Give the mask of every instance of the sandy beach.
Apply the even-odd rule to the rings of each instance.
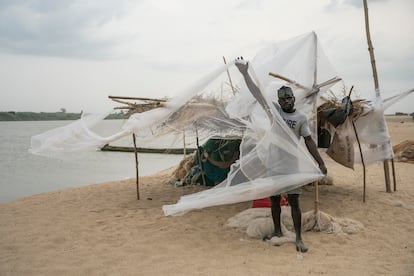
[[[97,184],[27,197],[0,205],[0,275],[408,275],[414,275],[414,163],[395,162],[397,190],[390,193],[385,192],[383,163],[378,163],[367,167],[366,203],[362,202],[363,188],[363,170],[361,165],[355,165],[355,171],[341,166],[322,153],[334,185],[319,186],[319,209],[335,218],[347,218],[363,223],[363,230],[353,234],[308,231],[303,234],[304,241],[309,248],[309,253],[297,253],[292,243],[275,246],[261,240],[249,237],[246,232],[226,226],[228,219],[243,211],[252,207],[252,202],[247,202],[198,210],[176,217],[165,217],[161,207],[166,204],[173,204],[183,195],[200,191],[201,187],[177,187],[166,183],[174,168],[149,176],[140,178],[140,200],[137,200],[135,179]],[[414,137],[414,122],[410,116],[386,116],[393,146]],[[312,187],[306,187],[301,197],[302,212],[312,211],[314,207],[314,192]]]

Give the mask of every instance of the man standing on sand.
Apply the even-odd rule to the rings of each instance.
[[[286,86],[282,86],[278,91],[278,104],[274,103],[275,106],[279,113],[288,126],[294,133],[297,138],[304,137],[305,144],[308,150],[318,164],[321,171],[325,174],[327,173],[327,169],[317,149],[317,147],[311,136],[311,132],[305,115],[296,110],[294,106],[295,100],[292,89]],[[288,192],[288,201],[291,208],[291,213],[296,235],[296,250],[300,252],[307,252],[308,248],[304,244],[302,240],[301,233],[302,216],[299,201],[299,196],[301,192],[301,187]],[[280,219],[281,209],[280,204],[281,194],[271,196],[271,210],[274,227],[274,233],[266,239],[270,239],[274,236],[281,237],[283,234],[281,230],[281,223]],[[248,72],[248,62],[244,62],[239,57],[236,61],[236,65],[243,76],[248,88],[253,95],[261,95],[260,89],[258,87],[252,80]],[[264,107],[266,112],[270,114],[265,102],[261,100],[259,102]]]

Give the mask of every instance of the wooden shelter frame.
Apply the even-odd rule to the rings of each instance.
[[[128,109],[130,113],[139,113],[163,106],[167,99],[157,99],[137,97],[107,96],[113,101],[127,105],[122,107],[117,107],[114,109]],[[317,114],[316,109],[316,95],[322,87],[341,81],[341,79],[336,77],[318,84],[317,79],[317,37],[314,33],[315,43],[315,47],[314,51],[315,57],[313,84],[311,88],[296,82],[285,76],[272,72],[267,73],[271,76],[285,81],[299,88],[306,90],[308,94],[306,97],[313,97],[313,108],[314,114]],[[373,47],[370,35],[369,23],[368,6],[367,0],[363,0],[364,9],[365,25],[367,40],[373,74],[376,96],[380,97],[380,92]],[[366,169],[360,143],[354,122],[352,121],[353,128],[356,136],[361,156],[361,159],[363,167],[363,202],[365,202],[366,196]],[[140,200],[139,187],[139,164],[137,147],[135,134],[132,134],[134,148],[136,171],[136,177],[137,199]],[[384,160],[383,163],[385,182],[385,186],[386,192],[391,193],[389,166],[388,160]],[[315,215],[319,209],[319,202],[318,181],[314,181],[315,211]],[[393,185],[394,191],[397,191],[394,160],[391,158],[392,171],[393,175]],[[228,76],[233,93],[236,92],[233,85],[229,72],[227,71]],[[133,103],[124,100],[131,100],[144,101],[141,104]],[[198,143],[198,132],[196,128],[197,144],[197,148],[199,147]],[[226,60],[223,55],[223,60],[226,65]],[[184,144],[184,154],[185,152],[185,141]],[[205,182],[203,173],[203,182]],[[352,92],[352,87],[349,94]],[[317,127],[315,123],[315,128]]]

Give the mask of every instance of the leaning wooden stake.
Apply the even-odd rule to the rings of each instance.
[[[378,98],[380,95],[379,86],[378,82],[378,78],[375,61],[374,53],[372,43],[370,36],[368,9],[367,0],[363,0],[364,5],[366,33],[368,45],[368,50],[370,54],[370,58],[373,72],[373,76],[374,80],[376,95]],[[391,193],[390,180],[389,167],[388,160],[384,160],[383,163],[385,178],[386,191]],[[393,186],[396,186],[395,182]]]
[[[363,201],[365,204],[366,198],[366,167],[364,159],[361,144],[358,135],[356,127],[354,121],[351,119],[352,124],[357,142],[359,149],[361,161],[363,168]],[[352,86],[348,95],[348,97],[350,97],[354,86]]]
[[[185,129],[183,129],[183,152],[184,158],[185,158],[187,154],[186,149],[186,142],[185,137],[186,139],[185,134]]]
[[[231,88],[234,95],[235,95],[236,91],[232,83],[231,77],[228,69],[226,69],[227,73],[227,74]],[[224,65],[225,64],[227,64],[226,61],[225,57],[223,56]]]
[[[136,174],[136,187],[137,197],[138,201],[140,199],[139,188],[139,169],[138,164],[139,166],[138,157],[138,153],[136,143],[136,138],[134,133],[133,132],[133,136],[134,152],[135,156]]]
[[[351,118],[353,128],[354,130],[355,135],[359,149],[360,153],[361,161],[363,168],[363,201],[365,204],[366,198],[366,168],[364,160],[361,146],[357,132],[355,124]]]

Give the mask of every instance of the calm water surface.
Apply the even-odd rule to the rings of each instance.
[[[31,137],[51,129],[69,124],[72,121],[25,121],[23,122],[0,122],[0,203],[10,201],[18,198],[46,192],[54,191],[70,187],[77,187],[85,185],[135,177],[135,159],[133,153],[111,152],[103,152],[99,151],[84,153],[76,160],[66,161],[33,155],[28,152]],[[182,155],[146,154],[139,153],[139,171],[141,176],[148,175],[175,165],[182,159]],[[105,120],[94,129],[98,133],[103,136],[108,136],[118,132],[123,122],[122,120]],[[125,137],[125,143],[132,144],[132,137]]]

